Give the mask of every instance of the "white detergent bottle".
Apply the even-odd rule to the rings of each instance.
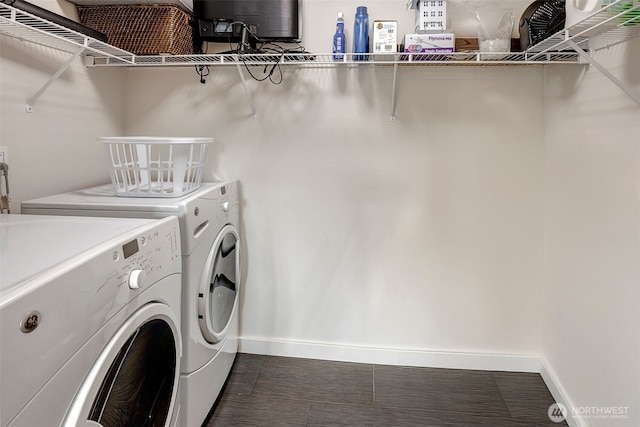
[[[566,0],[566,14],[565,29],[571,27],[599,10],[602,6],[604,0]]]

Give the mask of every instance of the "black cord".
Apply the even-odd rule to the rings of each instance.
[[[197,65],[195,66],[196,72],[200,78],[200,82],[201,84],[205,84],[206,82],[204,78],[210,74],[210,70],[208,65]]]
[[[254,75],[251,71],[244,57],[241,54],[240,59],[243,63],[249,75],[256,81],[261,82],[269,79],[273,84],[278,85],[283,82],[283,75],[282,71],[280,67],[280,62],[284,55],[283,51],[278,59],[278,60],[273,62],[269,71],[267,75],[267,69],[270,64],[266,63],[264,68],[263,73],[266,74],[263,78],[259,78]],[[273,75],[276,69],[277,69],[279,73],[280,79],[276,81],[273,79]]]
[[[300,43],[296,43],[296,47],[292,49],[283,47],[281,44],[270,41],[262,41],[260,46],[257,49],[258,53],[265,54],[271,54],[278,55],[278,59],[274,61],[270,69],[267,63],[262,71],[267,75],[263,78],[259,79],[253,75],[245,61],[242,59],[249,75],[257,81],[264,81],[268,79],[274,84],[278,85],[283,82],[283,73],[280,65],[287,54],[294,54],[305,53],[306,49]],[[274,80],[274,74],[277,69],[279,76],[279,80]],[[256,40],[260,40],[256,36]]]
[[[263,41],[255,34],[250,29],[248,25],[240,21],[228,22],[225,32],[234,25],[241,25],[251,38],[261,44],[254,49],[249,45],[243,45],[241,41],[234,50],[231,41],[231,37],[229,37],[230,52],[238,54],[238,59],[242,62],[249,75],[255,80],[259,82],[268,80],[273,84],[278,85],[282,83],[284,78],[281,67],[281,63],[287,54],[297,54],[306,52],[305,48],[297,41],[295,49],[288,49],[275,42],[269,41]],[[259,56],[260,60],[265,62],[263,73],[265,76],[261,78],[257,77],[250,69],[247,59],[251,58],[251,54],[260,55],[266,54],[268,56]],[[200,78],[200,83],[205,84],[204,78],[210,74],[209,66],[203,65],[196,65],[196,71]],[[277,60],[269,61],[269,55],[277,56]],[[204,48],[204,53],[208,50]]]

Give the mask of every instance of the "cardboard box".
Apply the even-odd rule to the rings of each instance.
[[[450,53],[455,51],[455,38],[453,33],[427,33],[425,34],[406,34],[404,41],[404,52],[417,53]]]
[[[373,53],[393,53],[397,52],[398,32],[398,26],[397,21],[385,21],[377,20],[373,22]]]

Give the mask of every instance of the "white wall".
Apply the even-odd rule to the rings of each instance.
[[[242,184],[244,231],[247,244],[247,271],[241,334],[247,339],[270,339],[429,351],[538,354],[540,341],[538,331],[542,256],[543,136],[542,115],[542,71],[538,68],[480,68],[402,69],[398,89],[397,121],[390,122],[391,68],[361,69],[311,69],[286,72],[281,86],[250,81],[250,91],[255,99],[257,118],[252,119],[236,70],[214,69],[208,83],[200,85],[193,70],[128,70],[127,132],[131,134],[169,134],[214,136],[216,142],[207,178],[238,178]]]
[[[591,69],[583,75],[579,70],[566,71],[550,67],[545,75],[545,118],[546,128],[545,161],[545,281],[543,351],[546,362],[570,399],[570,404],[584,415],[579,421],[592,426],[637,426],[640,418],[640,351],[638,329],[640,322],[640,184],[639,106],[595,69]],[[640,94],[640,39],[597,53],[595,57],[636,92]],[[586,415],[589,407],[628,407],[628,418],[617,420],[598,419]]]
[[[207,177],[240,179],[243,196],[243,229],[247,245],[247,275],[243,302],[242,337],[264,351],[269,342],[317,343],[341,346],[440,352],[537,355],[541,347],[538,326],[542,268],[543,136],[542,115],[542,68],[477,68],[401,69],[398,90],[397,122],[390,122],[392,69],[387,67],[284,70],[282,85],[249,81],[249,89],[256,105],[257,119],[253,119],[236,69],[213,68],[205,86],[199,83],[193,69],[127,70],[127,134],[213,136],[216,140]],[[313,1],[305,4],[306,17],[326,16],[330,23],[323,35],[330,41],[337,9]],[[398,16],[398,2],[375,1],[369,15]],[[310,51],[320,51],[320,42],[308,36]]]

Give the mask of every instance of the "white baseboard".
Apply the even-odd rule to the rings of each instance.
[[[405,366],[505,371],[518,372],[540,372],[542,367],[540,355],[516,355],[466,352],[452,352],[406,349],[382,348],[325,343],[270,339],[255,337],[240,337],[238,352],[257,354],[350,362]]]
[[[573,403],[564,389],[557,376],[544,357],[541,360],[541,367],[540,374],[556,402],[562,404],[567,408],[568,412],[565,418],[569,427],[588,427],[583,418],[575,418],[572,413]]]

